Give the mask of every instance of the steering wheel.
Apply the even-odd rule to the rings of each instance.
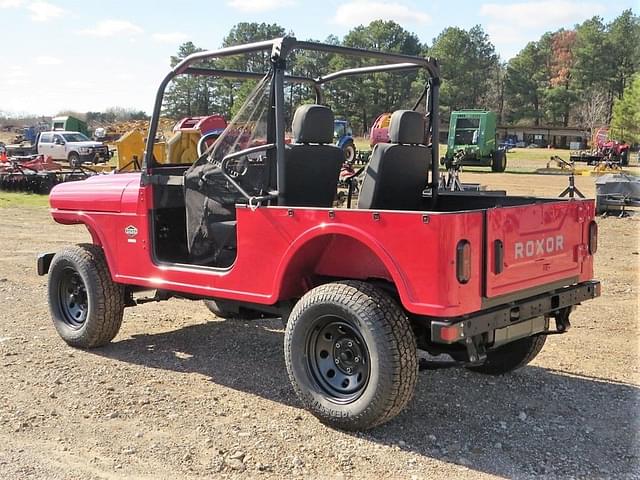
[[[197,152],[198,158],[202,157],[205,152],[210,146],[207,142],[211,140],[215,141],[219,137],[220,133],[210,132],[200,137],[197,146]]]
[[[221,167],[224,173],[228,175],[232,178],[238,178],[243,176],[247,174],[248,170],[248,159],[246,155],[241,157],[229,160],[226,162],[223,161]]]

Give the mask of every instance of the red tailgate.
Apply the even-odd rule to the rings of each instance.
[[[584,225],[588,218],[589,206],[586,201],[571,201],[553,202],[522,206],[495,208],[487,211],[487,262],[486,297],[494,297],[580,276],[582,263],[587,251],[584,235]]]

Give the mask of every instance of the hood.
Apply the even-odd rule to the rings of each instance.
[[[49,198],[51,209],[80,211],[121,212],[121,201],[123,193],[127,187],[132,184],[140,185],[141,173],[137,173],[95,175],[84,180],[68,182],[56,185],[51,191]]]

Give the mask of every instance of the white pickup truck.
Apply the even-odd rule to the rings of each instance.
[[[78,166],[84,163],[92,163],[94,164],[108,161],[110,157],[109,150],[107,146],[100,142],[93,141],[83,134],[78,132],[64,131],[40,132],[37,142],[37,154],[51,157],[55,160],[66,160],[73,166]]]

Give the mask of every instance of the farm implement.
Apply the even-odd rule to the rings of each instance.
[[[605,128],[600,128],[595,134],[592,142],[593,150],[585,151],[577,151],[571,152],[570,159],[571,162],[585,162],[589,165],[600,165],[600,170],[610,170],[622,166],[627,166],[629,162],[629,157],[630,145],[623,141],[619,141],[611,138],[609,129]]]
[[[55,185],[65,182],[85,179],[98,172],[85,167],[66,167],[57,162],[52,161],[50,157],[39,156],[17,157],[6,158],[4,154],[0,159],[0,190],[35,193],[40,194],[48,194]]]

